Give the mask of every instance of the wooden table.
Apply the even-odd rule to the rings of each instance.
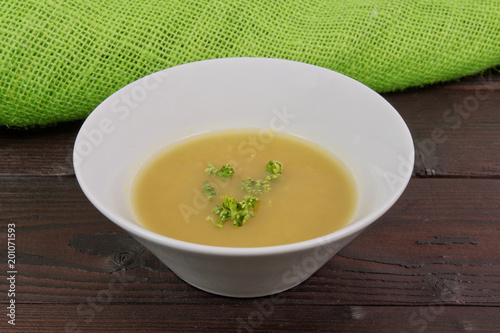
[[[84,196],[77,183],[72,168],[72,146],[81,122],[62,124],[51,128],[27,131],[0,129],[0,225],[2,300],[0,330],[13,330],[13,326],[8,324],[9,302],[15,300],[15,328],[20,331],[81,332],[93,331],[234,332],[457,332],[500,332],[500,75],[492,69],[481,76],[474,76],[450,83],[384,95],[406,121],[414,137],[417,153],[414,174],[406,191],[392,209],[370,227],[304,283],[277,296],[254,299],[236,299],[216,296],[199,290],[183,282],[149,252],[97,211]],[[15,267],[8,268],[8,224],[15,224],[15,256]],[[8,295],[13,286],[16,295]]]

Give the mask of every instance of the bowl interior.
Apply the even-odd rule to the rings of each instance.
[[[337,233],[353,233],[372,222],[386,211],[402,193],[412,173],[414,154],[412,139],[406,125],[395,109],[378,94],[360,83],[341,74],[319,67],[285,60],[254,58],[231,58],[203,61],[179,66],[155,73],[132,83],[109,97],[87,118],[78,135],[74,150],[75,172],[81,187],[92,203],[106,216],[129,232],[164,241],[170,241],[140,227],[130,209],[128,192],[133,176],[142,162],[164,146],[190,135],[212,130],[228,128],[267,128],[299,135],[322,145],[344,160],[355,176],[360,194],[358,208],[352,224]]]

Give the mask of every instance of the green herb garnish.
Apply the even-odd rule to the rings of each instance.
[[[267,176],[266,175],[266,180],[277,180],[282,174],[282,164],[279,162],[274,160],[270,160],[266,165],[266,171],[271,174]]]
[[[268,191],[271,189],[270,181],[274,181],[280,178],[283,172],[282,165],[279,161],[271,160],[266,164],[265,170],[270,174],[265,177],[265,180],[255,180],[250,177],[240,182],[240,188],[249,194],[254,195],[259,195]]]
[[[209,161],[208,166],[205,170],[205,173],[209,175],[211,174],[225,180],[229,180],[232,176],[234,173],[234,169],[232,168],[230,164],[223,165],[220,169],[218,169],[210,162]]]
[[[234,196],[226,195],[220,198],[223,200],[222,205],[213,207],[212,212],[218,216],[218,219],[216,221],[211,215],[206,218],[213,223],[216,227],[222,228],[224,223],[229,220],[233,220],[233,225],[240,227],[244,225],[249,219],[255,215],[255,209],[256,203],[260,201],[257,197],[245,196],[242,201],[237,201]]]
[[[214,187],[210,185],[210,183],[209,182],[205,180],[203,184],[202,194],[203,192],[207,197],[210,201],[216,194],[216,191]]]
[[[205,218],[219,228],[222,228],[225,222],[229,220],[233,221],[233,226],[242,227],[255,213],[256,205],[260,200],[254,195],[260,195],[272,189],[270,183],[280,178],[283,172],[281,163],[272,159],[266,165],[265,170],[268,174],[264,180],[255,180],[250,177],[240,182],[240,188],[251,195],[245,195],[243,201],[237,201],[235,197],[229,195],[221,196],[222,204],[214,206],[211,210],[217,217],[209,216]],[[227,181],[233,176],[234,170],[230,164],[223,165],[219,170],[213,164],[209,162],[208,166],[205,170],[206,174],[216,176]],[[203,192],[210,201],[216,194],[215,188],[207,181],[204,181]]]
[[[254,180],[250,177],[240,182],[240,188],[249,194],[255,195],[259,195],[270,190],[272,188],[271,187],[268,180]]]

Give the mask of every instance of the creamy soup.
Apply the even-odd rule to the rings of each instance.
[[[346,226],[353,216],[357,205],[357,189],[355,181],[348,168],[337,158],[325,149],[305,139],[292,135],[269,130],[235,129],[210,132],[189,137],[163,149],[144,164],[138,172],[131,187],[131,204],[139,222],[146,228],[156,233],[172,238],[193,243],[229,247],[256,247],[288,244],[323,236]],[[235,226],[231,219],[221,223],[222,208],[217,211],[227,197],[239,202],[245,201],[245,195],[249,198],[255,198],[253,208],[247,209],[247,218],[242,226]],[[275,174],[266,170],[266,165],[273,160],[276,166],[281,166],[281,170]],[[223,166],[229,164],[234,172],[231,176],[222,176]]]

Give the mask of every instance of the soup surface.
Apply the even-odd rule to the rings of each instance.
[[[351,173],[341,161],[325,149],[305,139],[292,135],[269,130],[235,129],[204,133],[187,138],[165,148],[155,155],[140,168],[131,186],[131,204],[139,222],[146,228],[156,233],[172,238],[198,244],[231,247],[256,247],[289,244],[319,237],[335,231],[349,223],[354,214],[357,204],[357,188]],[[243,226],[234,226],[232,220],[225,221],[221,227],[214,224],[219,218],[211,209],[215,206],[220,206],[225,195],[233,196],[237,201],[242,201],[247,193],[239,186],[250,177],[254,180],[263,180],[270,175],[266,170],[266,164],[273,159],[282,165],[282,175],[268,181],[270,189],[260,194],[249,194],[259,199],[254,208],[254,216],[250,217]],[[217,169],[229,163],[235,171],[229,179],[205,172],[210,163]],[[209,185],[216,193],[210,200],[203,190],[205,185]]]

